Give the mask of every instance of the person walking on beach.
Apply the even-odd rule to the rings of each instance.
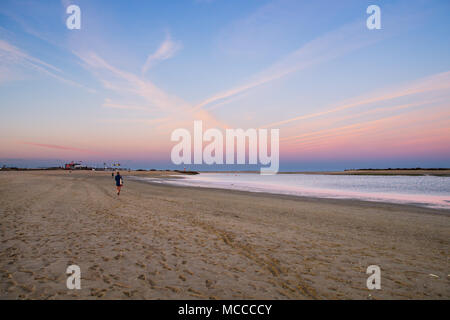
[[[120,176],[120,172],[117,172],[115,178],[116,185],[117,191],[117,195],[120,195],[121,188],[123,185],[123,180],[121,174]]]

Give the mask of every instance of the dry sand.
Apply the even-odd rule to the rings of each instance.
[[[36,171],[32,172],[1,172],[0,199],[0,298],[5,299],[213,299],[409,299],[450,299],[449,255],[450,241],[450,212],[400,205],[344,200],[314,199],[198,188],[176,187],[132,181],[126,176],[151,173],[125,173],[125,186],[119,199],[110,173],[90,172]],[[81,267],[81,290],[67,290],[65,269],[73,263]],[[367,290],[366,285],[366,268],[373,264],[381,266],[381,290]]]

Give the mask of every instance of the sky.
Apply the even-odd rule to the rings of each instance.
[[[169,139],[176,128],[193,129],[194,120],[202,120],[204,128],[280,129],[280,167],[282,171],[305,170],[339,170],[353,168],[422,167],[450,167],[450,40],[449,1],[425,0],[391,1],[210,0],[136,1],[66,0],[60,1],[2,0],[0,10],[0,165],[35,167],[59,165],[72,160],[91,165],[116,162],[131,168],[179,168],[171,162],[170,153],[175,143]],[[78,5],[81,11],[81,30],[66,28],[67,6]],[[381,29],[369,30],[366,25],[368,6],[374,4],[381,8]],[[253,169],[248,166],[204,166],[188,168],[208,170]]]

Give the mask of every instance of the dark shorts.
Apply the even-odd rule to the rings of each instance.
[[[116,183],[117,188],[118,187],[122,185],[120,183]]]

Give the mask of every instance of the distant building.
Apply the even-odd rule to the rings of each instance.
[[[82,167],[83,166],[79,163],[76,163],[72,161],[73,162],[67,163],[65,165],[65,169],[68,170],[81,169]]]

